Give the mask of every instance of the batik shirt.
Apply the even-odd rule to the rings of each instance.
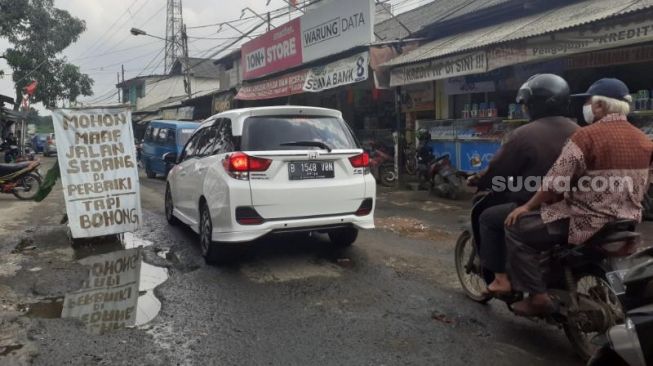
[[[581,244],[589,239],[606,224],[617,219],[629,219],[641,221],[642,200],[648,186],[650,165],[653,152],[653,143],[645,134],[628,122],[624,114],[610,114],[599,121],[574,133],[563,149],[561,154],[544,179],[542,187],[546,190],[564,194],[564,200],[543,207],[541,212],[544,223],[548,223],[563,219],[569,218],[569,243]]]

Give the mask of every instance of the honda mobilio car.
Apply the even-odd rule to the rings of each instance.
[[[199,234],[202,253],[208,262],[223,263],[230,261],[243,244],[269,235],[297,232],[318,232],[327,234],[335,246],[349,246],[355,242],[359,229],[374,229],[376,183],[369,170],[369,157],[362,149],[339,111],[329,109],[297,106],[281,106],[232,110],[210,117],[192,135],[178,156],[173,152],[165,154],[164,160],[175,164],[168,174],[165,195],[165,213],[169,224],[185,223]]]

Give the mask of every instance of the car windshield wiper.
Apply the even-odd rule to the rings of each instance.
[[[293,142],[288,142],[280,144],[280,146],[297,146],[316,147],[321,148],[327,150],[329,153],[333,150],[330,146],[325,143],[317,141],[295,141]]]

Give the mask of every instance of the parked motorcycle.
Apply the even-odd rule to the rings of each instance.
[[[41,175],[37,172],[40,165],[40,161],[25,162],[6,164],[0,164],[0,192],[5,193],[12,194],[19,199],[24,200],[30,200],[35,196],[39,189],[42,182]]]
[[[429,163],[428,172],[428,179],[430,183],[430,189],[431,193],[440,197],[456,200],[463,191],[464,183],[461,174],[451,163],[449,154],[444,154],[434,159]]]
[[[397,179],[395,172],[394,157],[389,148],[378,144],[371,144],[370,148],[368,152],[370,156],[370,168],[373,175],[380,184],[387,187],[393,187]]]
[[[544,274],[549,293],[559,306],[559,310],[554,314],[542,317],[543,320],[562,328],[577,354],[585,360],[589,359],[597,347],[591,340],[598,334],[603,334],[615,325],[623,323],[625,316],[619,299],[609,280],[615,273],[615,260],[629,255],[639,235],[635,230],[637,222],[629,220],[619,220],[605,226],[595,235],[581,246],[562,244],[555,246],[552,250],[541,255],[542,267],[547,269]],[[483,193],[476,196],[471,214],[471,227],[463,231],[458,239],[455,251],[456,272],[467,297],[484,304],[493,298],[485,292],[487,285],[493,281],[493,274],[482,267],[479,255],[479,236],[478,219],[482,211],[491,206],[504,202],[500,194],[494,193]],[[523,299],[524,294],[515,292],[499,299],[507,304],[509,308],[514,303]]]
[[[35,154],[33,150],[29,147],[25,147],[25,154],[21,154],[20,149],[17,145],[8,145],[6,144],[2,146],[5,153],[4,158],[5,163],[13,163],[18,162],[31,161],[35,160]]]
[[[623,324],[615,325],[604,335],[595,338],[595,343],[601,345],[589,362],[587,366],[638,366],[653,365],[653,247],[649,247],[629,257],[625,264],[632,269],[625,269],[608,278],[619,297],[626,313],[626,319]]]

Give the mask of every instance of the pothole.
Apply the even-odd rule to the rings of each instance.
[[[42,318],[51,318],[70,317],[79,319],[87,325],[87,330],[92,333],[103,333],[110,330],[143,325],[153,320],[161,310],[161,303],[154,293],[155,288],[165,282],[169,276],[168,269],[143,262],[142,248],[152,245],[152,243],[127,232],[117,244],[110,241],[102,242],[101,246],[81,245],[75,247],[75,251],[80,263],[90,268],[88,277],[81,289],[67,293],[65,297],[49,298],[37,302],[18,305],[17,310],[23,312],[27,317]],[[86,254],[104,252],[98,255],[88,255]]]
[[[64,297],[57,297],[53,298],[49,298],[38,302],[32,303],[20,304],[17,306],[17,310],[25,314],[25,316],[35,318],[47,318],[45,319],[59,318],[61,317],[64,301]]]

